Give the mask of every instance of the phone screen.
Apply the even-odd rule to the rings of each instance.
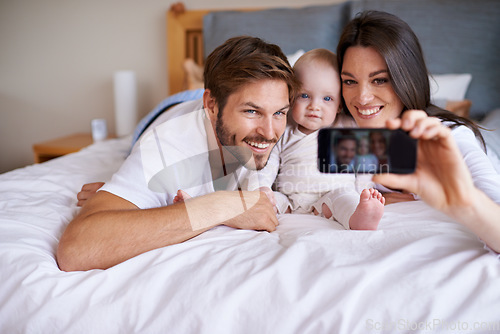
[[[416,165],[417,145],[417,140],[412,138],[403,130],[392,130],[381,128],[374,129],[360,128],[323,128],[318,135],[318,169],[324,173],[391,173],[404,174],[413,173]]]

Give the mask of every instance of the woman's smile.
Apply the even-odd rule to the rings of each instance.
[[[354,46],[348,48],[345,54],[343,66],[341,71],[342,85],[342,92],[346,105],[359,127],[376,128],[385,127],[386,121],[392,119],[398,118],[402,112],[404,108],[403,104],[393,89],[385,60],[375,49],[371,47]]]

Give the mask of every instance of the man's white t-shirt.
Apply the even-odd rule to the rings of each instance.
[[[135,145],[131,153],[120,168],[113,176],[110,182],[106,183],[101,189],[121,197],[143,209],[165,206],[171,204],[179,188],[185,191],[192,197],[200,196],[219,190],[227,190],[248,189],[250,184],[258,182],[257,172],[240,166],[233,172],[212,180],[213,160],[210,167],[209,156],[210,149],[215,156],[220,155],[212,125],[205,113],[201,99],[181,104],[164,113],[152,124]]]

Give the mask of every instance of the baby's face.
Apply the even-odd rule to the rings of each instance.
[[[323,127],[330,127],[334,121],[340,105],[340,81],[338,72],[329,65],[323,62],[309,62],[302,65],[300,69],[297,69],[297,75],[302,84],[292,110],[292,116],[295,122],[299,125],[299,129],[304,133],[309,134]]]
[[[358,154],[362,155],[366,155],[369,154],[369,143],[367,138],[362,138],[359,140],[358,153]]]

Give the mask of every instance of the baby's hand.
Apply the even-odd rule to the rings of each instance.
[[[97,193],[98,189],[100,189],[104,184],[104,182],[95,182],[93,183],[84,184],[81,190],[77,195],[78,203],[77,201],[77,206],[81,207],[91,198]]]
[[[192,197],[189,194],[184,191],[180,189],[179,189],[176,196],[174,197],[173,201],[174,205],[176,203],[180,203]]]

